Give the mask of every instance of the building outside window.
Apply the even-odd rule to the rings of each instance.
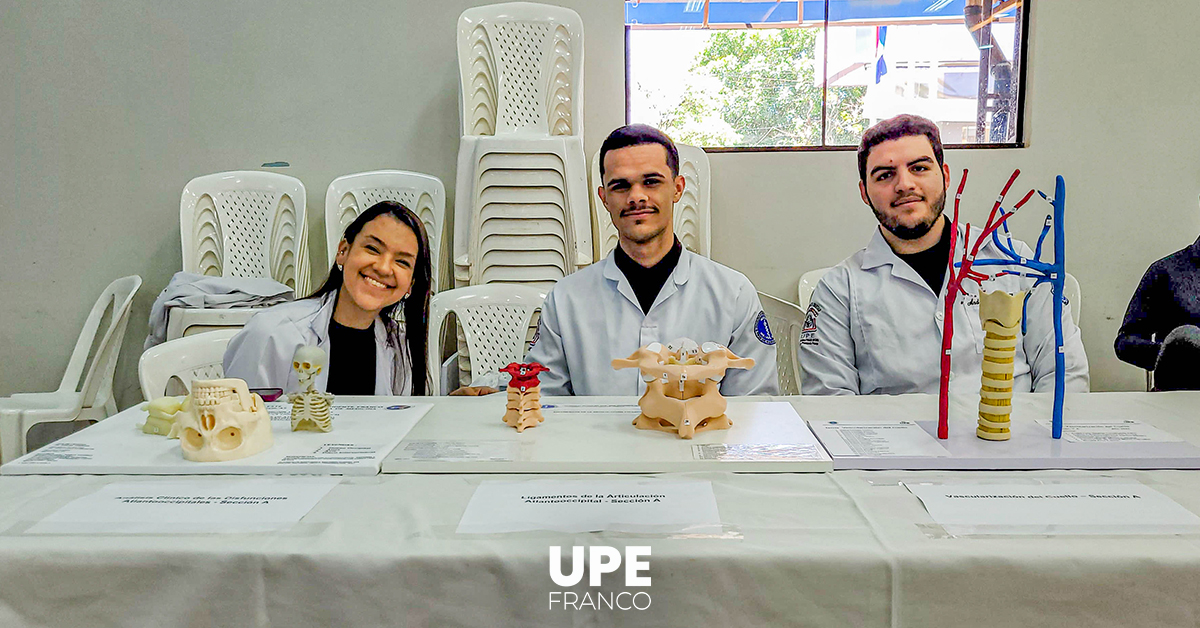
[[[681,1],[629,0],[625,2],[627,45],[627,120],[659,126],[680,142],[711,148],[736,150],[853,147],[869,125],[900,113],[916,113],[937,122],[946,145],[1023,146],[1021,71],[1026,16],[1031,0],[796,0],[780,1],[694,0]]]

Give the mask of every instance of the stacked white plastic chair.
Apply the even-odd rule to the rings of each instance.
[[[117,412],[113,391],[113,377],[129,317],[132,300],[142,282],[140,277],[132,275],[114,281],[108,285],[89,313],[58,389],[52,392],[38,393],[19,393],[0,400],[0,462],[8,462],[27,452],[27,434],[31,426],[39,423],[71,421],[85,419],[100,420]],[[107,313],[107,328],[99,328]]]
[[[325,218],[328,261],[331,265],[345,228],[364,210],[381,201],[397,201],[409,208],[421,218],[428,236],[432,261],[433,288],[435,292],[440,284],[442,230],[445,219],[445,190],[441,180],[431,175],[399,170],[381,170],[345,175],[337,178],[328,187],[325,200]]]
[[[144,398],[149,401],[167,395],[182,395],[190,392],[192,380],[201,379],[218,379],[223,377],[223,357],[229,341],[241,330],[233,329],[224,329],[171,340],[154,346],[144,352],[139,360],[138,373]],[[178,384],[173,384],[171,380],[178,380]],[[183,389],[172,389],[176,385]]]
[[[180,216],[183,271],[211,276],[253,278],[271,278],[290,287],[299,295],[308,291],[308,278],[305,187],[298,179],[277,173],[254,171],[234,171],[196,177],[186,185],[181,197]],[[188,334],[188,328],[199,327],[207,329],[242,327],[257,310],[246,308],[218,309],[172,308],[168,325],[168,340]]]
[[[710,222],[711,210],[710,197],[711,181],[709,160],[702,148],[676,143],[679,156],[679,174],[685,178],[685,191],[674,207],[673,225],[675,233],[685,248],[700,255],[711,257],[711,243]],[[618,245],[618,234],[605,207],[596,194],[591,194],[593,221],[597,229],[595,236],[596,251],[595,256],[597,260],[604,258]],[[599,170],[599,150],[591,158],[591,189],[601,187],[602,182]]]
[[[522,361],[526,348],[526,331],[536,312],[540,310],[547,292],[533,286],[497,284],[493,285],[464,287],[435,294],[431,299],[429,329],[429,372],[432,385],[431,390],[439,394],[444,394],[439,360],[442,350],[443,325],[448,314],[453,312],[465,334],[466,342],[475,358],[474,363],[479,373],[494,373],[509,363]]]
[[[798,345],[805,318],[805,310],[794,304],[762,292],[758,292],[776,346],[779,384],[781,393],[785,395],[800,395],[801,371],[798,353]]]
[[[470,8],[459,17],[458,32],[462,129],[457,171],[453,261],[455,286],[513,283],[532,285],[548,291],[557,280],[592,262],[593,251],[587,170],[582,138],[583,24],[576,12],[557,6],[518,2]],[[469,350],[460,333],[459,348],[462,376],[469,377]]]
[[[463,109],[455,211],[455,285],[474,285],[498,282],[533,284],[548,288],[558,279],[591,262],[592,252],[586,169],[582,146],[582,24],[578,14],[568,9],[531,3],[507,3],[466,10],[459,19],[458,41]]]

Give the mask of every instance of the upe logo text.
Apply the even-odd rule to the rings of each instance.
[[[563,587],[573,587],[584,579],[586,549],[586,568],[589,586],[598,587],[602,585],[604,575],[617,572],[621,568],[622,554],[618,549],[607,546],[572,546],[570,573],[564,574],[562,568],[562,546],[551,546],[549,553],[549,570],[551,578],[556,585]],[[550,591],[549,596],[549,608],[554,609],[556,605],[564,609],[591,609],[646,610],[652,605],[649,592],[586,592],[581,595],[571,591]],[[648,571],[651,548],[647,546],[627,546],[624,554],[625,572],[624,582],[626,587],[650,587],[651,576],[638,574]]]

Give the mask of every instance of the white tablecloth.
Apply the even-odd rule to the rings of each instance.
[[[1033,537],[948,538],[900,482],[917,479],[1014,478],[1022,481],[1121,478],[1144,482],[1200,514],[1200,471],[893,472],[840,471],[826,474],[754,474],[698,473],[660,476],[711,480],[727,535],[723,538],[671,538],[617,534],[519,534],[473,537],[455,534],[456,525],[476,486],[483,480],[518,476],[401,475],[343,479],[292,531],[257,535],[31,536],[20,531],[68,502],[114,481],[155,481],[121,476],[3,477],[0,485],[0,625],[63,626],[630,626],[1056,626],[1194,626],[1200,621],[1200,536]],[[651,607],[644,611],[547,609],[548,593],[558,589],[547,573],[550,545],[650,545]],[[805,416],[834,401],[798,404]],[[1174,401],[1154,396],[1146,406]],[[624,590],[617,578],[607,592]]]

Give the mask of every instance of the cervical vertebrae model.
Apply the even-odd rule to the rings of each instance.
[[[505,424],[516,429],[519,434],[529,427],[534,427],[543,422],[544,418],[541,412],[539,374],[550,370],[539,363],[517,363],[513,362],[499,371],[511,375],[507,390],[506,412],[503,418]]]
[[[326,353],[321,348],[314,346],[302,346],[294,354],[293,365],[302,392],[289,394],[288,398],[292,405],[291,420],[292,431],[310,431],[329,432],[332,428],[331,407],[334,395],[315,390],[315,380],[327,363]]]
[[[986,333],[984,342],[977,437],[988,440],[1007,440],[1011,437],[1010,422],[1015,350],[1020,336],[1022,314],[1025,292],[1021,291],[1014,295],[1002,291],[986,292],[981,290],[979,310],[983,329]]]
[[[713,342],[706,342],[698,346],[692,339],[680,338],[665,346],[656,342],[641,348],[627,359],[613,359],[613,369],[638,368],[647,387],[639,403],[642,413],[632,422],[637,428],[672,432],[685,439],[691,439],[696,432],[717,429],[729,429],[733,424],[724,413],[727,405],[720,393],[720,383],[729,368],[749,369],[755,364],[752,358],[739,358],[723,346]]]
[[[245,381],[233,378],[210,380],[193,381],[190,405],[185,404],[186,409],[177,414],[175,431],[180,438],[182,454],[185,459],[200,462],[224,461],[247,457],[262,452],[273,445],[270,420],[263,401],[258,395],[250,392]]]

